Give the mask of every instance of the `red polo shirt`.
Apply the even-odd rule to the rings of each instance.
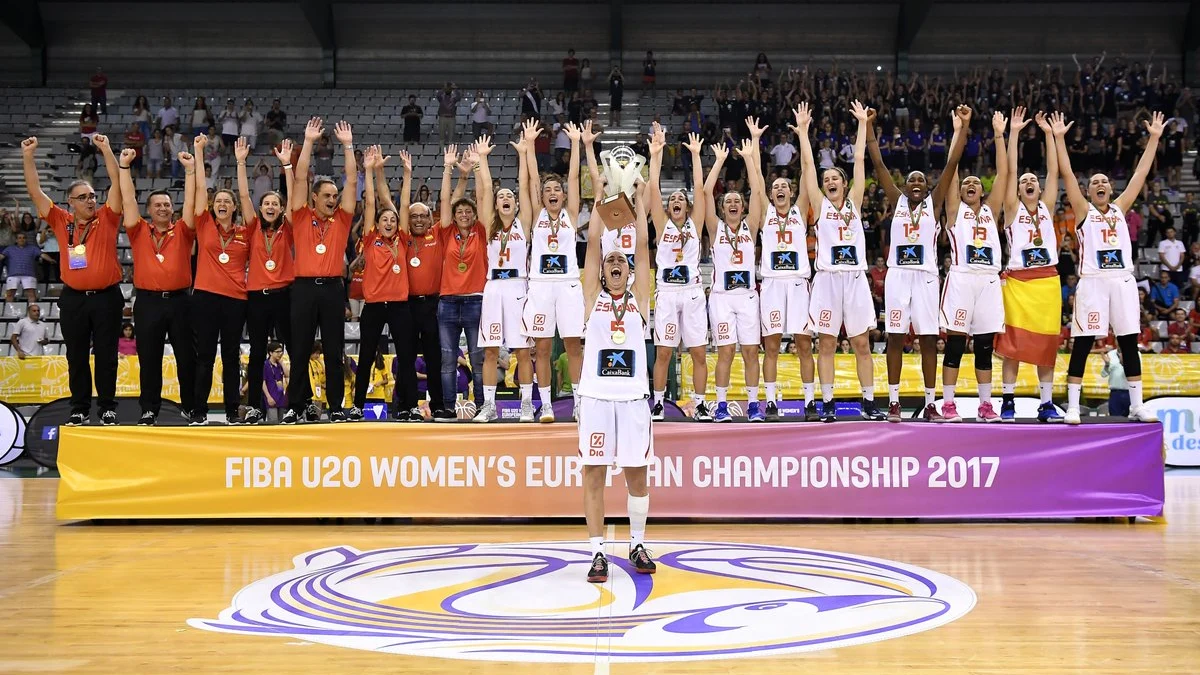
[[[132,249],[134,284],[137,289],[165,292],[187,289],[192,283],[191,255],[192,245],[195,240],[195,232],[181,220],[171,224],[165,232],[161,233],[142,218],[131,227],[126,227]],[[161,254],[162,260],[157,259]]]
[[[119,283],[122,277],[121,267],[118,260],[116,245],[121,216],[113,212],[106,204],[98,208],[92,221],[76,226],[74,215],[61,207],[53,206],[45,219],[50,226],[60,246],[60,274],[65,285],[76,290],[100,290]],[[71,249],[82,244],[86,250],[85,256],[86,266],[78,269],[71,269]]]
[[[345,273],[345,251],[352,223],[352,214],[338,208],[331,219],[321,219],[309,206],[291,212],[291,221],[295,246],[295,272],[297,277],[342,277]],[[324,253],[317,253],[317,246],[324,244]]]

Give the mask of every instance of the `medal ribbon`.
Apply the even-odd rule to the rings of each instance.
[[[397,236],[390,237],[392,238],[381,237],[382,241],[384,242],[385,246],[390,252],[394,262],[394,264],[398,264],[399,260],[399,242]]]
[[[236,233],[233,227],[231,225],[229,232],[230,237],[226,238],[221,235],[221,229],[218,224],[218,237],[220,244],[221,253],[226,253],[227,245],[236,237]]]
[[[911,203],[910,206],[910,223],[912,227],[912,231],[915,233],[919,230],[919,223],[923,213],[924,201],[920,202],[916,211],[914,212],[911,208]]]
[[[153,225],[149,226],[150,235],[156,255],[160,255],[165,243],[173,229],[173,227],[169,227],[168,230],[160,237],[156,235],[158,231]]]
[[[455,234],[456,239],[460,242],[458,253],[458,259],[460,264],[465,264],[465,250],[468,244],[470,235],[463,237],[461,231]]]
[[[263,229],[264,248],[268,259],[272,258],[273,247],[281,232],[281,227],[276,227],[269,235],[267,230]]]
[[[321,222],[316,218],[314,217],[312,222],[314,227],[317,227],[318,238],[320,244],[324,244],[327,233],[331,226],[331,221]]]
[[[408,245],[409,253],[411,257],[419,257],[420,252],[424,246],[421,240],[432,240],[433,236],[429,234],[424,235],[413,236]]]
[[[549,215],[548,217],[551,230],[551,237],[557,238],[559,229],[562,227],[562,215],[561,213],[558,219],[549,219]]]
[[[499,258],[503,260],[511,233],[512,224],[502,230],[499,237],[500,241]]]
[[[614,320],[616,324],[623,326],[623,318],[628,309],[629,292],[625,292],[622,296],[622,301],[621,305],[618,305],[615,298],[611,301]]]
[[[727,239],[729,239],[731,246],[735,253],[739,251],[739,240],[730,229],[727,223],[722,219],[722,225]],[[740,222],[736,232],[740,234]]]
[[[85,245],[87,240],[94,228],[93,227],[98,218],[94,217],[84,225],[82,236],[78,242],[73,241],[76,228],[74,223],[68,224],[67,228],[68,238],[68,242],[71,248],[77,245]]]

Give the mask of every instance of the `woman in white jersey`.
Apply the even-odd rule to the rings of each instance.
[[[1067,124],[1061,113],[1052,114],[1051,123],[1056,140],[1061,176],[1074,212],[1083,215],[1076,228],[1080,249],[1080,277],[1076,291],[1071,332],[1074,339],[1068,370],[1068,403],[1065,420],[1068,424],[1080,424],[1079,401],[1086,361],[1095,338],[1106,336],[1110,326],[1116,335],[1129,385],[1130,419],[1145,422],[1157,421],[1155,414],[1143,401],[1140,354],[1136,345],[1140,324],[1139,299],[1134,271],[1136,263],[1124,215],[1141,193],[1146,178],[1154,163],[1156,150],[1164,128],[1164,115],[1155,111],[1150,121],[1144,122],[1148,136],[1143,154],[1125,189],[1115,200],[1111,200],[1112,187],[1106,174],[1095,173],[1088,181],[1088,195],[1086,199],[1080,190],[1063,141],[1065,134],[1074,123]]]
[[[708,340],[708,319],[705,295],[700,273],[700,232],[694,223],[702,222],[705,211],[705,192],[696,189],[692,205],[684,191],[678,189],[668,197],[666,210],[662,205],[659,181],[665,143],[665,130],[655,122],[650,145],[650,164],[646,200],[657,233],[656,266],[659,275],[656,281],[654,312],[654,337],[656,356],[653,372],[653,394],[652,419],[664,419],[664,402],[668,369],[676,348],[681,346],[688,351],[693,365],[692,378],[695,405],[693,417],[696,421],[712,421],[705,400],[708,372],[705,352]],[[702,142],[696,134],[690,134],[685,147],[691,153],[693,186],[703,185],[701,158]]]
[[[960,105],[954,112],[954,132],[945,170],[930,193],[926,175],[920,171],[909,172],[903,187],[897,186],[884,162],[873,132],[873,125],[868,127],[867,148],[871,157],[876,180],[884,189],[889,207],[895,208],[889,229],[883,229],[883,247],[887,249],[888,272],[884,287],[889,405],[887,416],[889,422],[901,422],[901,410],[899,399],[906,336],[911,328],[919,338],[925,394],[925,405],[922,416],[925,421],[941,421],[934,401],[936,388],[939,288],[937,244],[941,227],[938,217],[951,181],[948,177],[955,176],[966,138],[965,127],[970,122],[971,110]]]
[[[656,568],[643,544],[648,510],[647,467],[653,455],[652,431],[649,407],[645,403],[649,393],[645,362],[651,273],[648,261],[646,196],[640,186],[636,200],[637,223],[634,279],[630,288],[630,270],[627,256],[617,249],[601,258],[601,242],[604,226],[600,217],[590,220],[587,253],[582,283],[584,287],[586,334],[582,376],[576,390],[580,396],[578,434],[583,467],[584,509],[593,560],[587,575],[588,582],[606,583],[609,565],[604,552],[604,492],[609,465],[620,466],[627,485],[630,526],[629,562],[638,573],[653,574]]]
[[[748,217],[742,195],[729,189],[721,198],[719,217],[713,190],[729,150],[722,143],[713,146],[716,160],[704,184],[706,211],[705,225],[711,242],[714,271],[709,303],[710,320],[714,343],[718,351],[715,379],[717,404],[712,417],[715,422],[731,422],[732,417],[728,410],[727,393],[734,354],[740,344],[748,399],[747,418],[751,421],[764,421],[765,417],[757,401],[759,370],[758,350],[761,339],[755,263],[755,243],[759,227],[763,221],[764,205],[753,196]],[[756,125],[751,128],[752,138],[744,140],[736,150],[747,165],[759,162],[758,144],[762,129]]]
[[[1008,179],[1008,160],[1003,135],[1007,120],[1000,112],[994,112],[992,120],[995,142],[997,174],[991,191],[985,201],[981,179],[970,174],[958,185],[957,176],[952,176],[945,204],[948,225],[945,230],[950,244],[951,266],[945,282],[940,314],[940,325],[947,333],[943,364],[944,403],[940,414],[944,422],[961,422],[954,400],[961,358],[966,349],[967,335],[972,335],[974,342],[974,360],[979,396],[977,419],[984,422],[997,422],[1001,420],[991,404],[992,358],[995,336],[1004,326],[1003,302],[999,277],[1002,253],[996,217],[1002,208]]]
[[[532,398],[532,367],[529,351],[530,340],[522,332],[521,317],[527,291],[529,240],[528,224],[532,218],[532,203],[529,195],[530,183],[525,156],[530,147],[523,136],[512,144],[518,152],[520,197],[510,189],[502,188],[493,195],[491,191],[492,181],[487,158],[492,149],[490,136],[478,139],[478,175],[480,218],[487,225],[488,247],[488,279],[485,285],[481,309],[479,344],[484,350],[483,374],[484,404],[473,421],[483,423],[498,419],[495,402],[498,381],[497,368],[500,347],[505,345],[516,359],[521,395],[520,422],[531,422],[535,419]],[[530,128],[533,122],[527,121],[524,126]]]
[[[996,341],[995,352],[1003,357],[1002,376],[1003,397],[1001,422],[1015,422],[1015,385],[1020,363],[1033,363],[1037,368],[1040,398],[1038,420],[1045,423],[1061,422],[1062,418],[1051,401],[1053,374],[1061,322],[1062,293],[1057,273],[1058,245],[1052,218],[1058,191],[1058,163],[1054,136],[1043,114],[1038,113],[1036,118],[1045,138],[1047,165],[1045,190],[1041,189],[1036,174],[1026,173],[1008,184],[1004,210],[1005,229],[1009,250],[1002,291],[1004,299],[1005,328]],[[1030,122],[1025,117],[1025,109],[1018,106],[1011,115],[1008,148],[1013,149],[1008,158],[1010,176],[1017,176],[1019,133]]]
[[[813,281],[809,309],[810,321],[818,335],[818,354],[817,367],[822,393],[821,422],[836,422],[834,402],[834,358],[839,333],[844,329],[854,352],[862,397],[862,418],[879,422],[886,418],[874,403],[874,367],[867,331],[876,324],[876,315],[868,281],[865,243],[860,210],[865,188],[864,159],[869,109],[854,100],[851,109],[858,122],[853,169],[853,184],[847,181],[844,173],[836,167],[822,171],[819,186],[809,133],[811,115],[807,103],[802,103],[794,110],[795,124],[791,128],[801,142],[802,181],[810,203],[817,205],[815,227],[817,236],[816,271]]]
[[[541,179],[538,189],[530,189],[531,213],[537,213],[530,235],[532,247],[529,263],[529,287],[522,315],[524,335],[534,339],[536,375],[541,399],[540,422],[554,423],[551,385],[551,360],[553,340],[556,329],[566,349],[576,410],[579,400],[576,388],[579,382],[582,362],[581,338],[583,334],[584,312],[583,293],[580,285],[578,262],[575,255],[576,227],[580,206],[579,169],[580,129],[571,122],[566,129],[571,142],[569,172],[565,185],[562,177],[551,174]],[[525,152],[525,162],[530,176],[538,176],[535,152]],[[525,143],[531,148],[540,130],[540,125],[525,131]]]
[[[817,421],[819,416],[814,399],[814,364],[812,354],[812,325],[809,319],[810,280],[812,272],[807,243],[807,217],[810,205],[807,190],[801,189],[794,203],[791,182],[784,176],[773,180],[768,197],[760,163],[746,167],[751,179],[751,190],[760,192],[756,196],[766,207],[761,231],[762,239],[759,266],[763,278],[760,294],[760,319],[764,354],[762,368],[765,391],[765,417],[769,420],[780,417],[776,402],[777,370],[783,335],[792,335],[800,365],[806,421]]]

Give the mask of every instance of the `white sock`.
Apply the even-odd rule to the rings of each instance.
[[[522,403],[529,402],[532,400],[532,391],[533,387],[532,384],[520,384],[520,395]]]
[[[829,402],[833,400],[834,394],[834,385],[822,383],[821,385],[822,397],[823,402]]]
[[[888,389],[889,403],[897,403],[899,399],[900,385],[898,384],[889,384]]]
[[[747,386],[747,393],[748,403],[754,403],[758,401],[758,386]]]
[[[578,392],[579,384],[578,382],[572,382],[573,402],[576,407],[579,405],[580,400],[580,396]]]
[[[484,385],[484,394],[485,404],[494,404],[497,386],[493,385],[492,386]]]
[[[727,398],[727,387],[716,386],[716,397],[718,403],[722,403],[726,402]]]
[[[862,399],[869,402],[874,402],[874,393],[873,389],[862,389],[861,391]]]
[[[1068,397],[1068,410],[1078,410],[1082,384],[1077,384],[1067,383]]]
[[[977,388],[978,390],[978,395],[980,402],[990,402],[992,394],[992,385],[989,381],[988,383],[979,383]]]
[[[552,395],[550,387],[538,387],[539,394],[542,406],[548,409],[552,404]]]
[[[769,402],[776,402],[776,382],[770,382],[764,383],[765,391],[765,400]]]
[[[1047,383],[1039,382],[1040,401],[1043,403],[1051,402],[1052,398],[1052,383]]]
[[[589,537],[589,541],[591,549],[591,553],[593,557],[597,554],[604,554],[604,537]]]
[[[1002,394],[1007,395],[1015,395],[1015,382],[1013,383],[1002,383]]]
[[[649,495],[638,497],[629,495],[627,499],[627,506],[630,522],[631,549],[643,543],[648,515],[650,499]]]
[[[1128,381],[1128,388],[1130,399],[1131,410],[1136,410],[1143,406],[1143,389],[1141,380],[1135,381]]]
[[[927,406],[933,403],[935,399],[936,395],[936,388],[927,387],[924,389],[925,399],[925,405]]]
[[[943,388],[944,393],[943,398],[945,403],[954,403],[954,396],[956,385],[945,385],[944,383]]]
[[[665,390],[660,391],[653,391],[655,405],[656,404],[663,404],[665,397]]]
[[[693,400],[696,405],[700,405],[705,403],[705,395],[704,391],[699,393],[693,393]]]
[[[804,401],[806,406],[813,401],[814,395],[814,382],[803,383]]]

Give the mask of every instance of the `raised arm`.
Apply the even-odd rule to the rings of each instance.
[[[1045,185],[1041,200],[1052,214],[1054,213],[1058,196],[1059,166],[1057,150],[1060,145],[1065,150],[1065,138],[1057,137],[1055,133],[1045,127],[1041,127],[1046,139],[1047,171]],[[1016,154],[1015,146],[1010,144]],[[1082,212],[1086,212],[1086,203]],[[1071,182],[1077,185],[1077,181],[1073,180]]]
[[[485,224],[490,224],[493,220],[495,208],[495,196],[492,186],[492,179],[488,162],[488,156],[494,147],[489,136],[484,135],[478,138],[474,144],[475,153],[478,158],[478,165],[476,171],[476,189],[479,208],[480,221]]]
[[[309,169],[313,147],[324,131],[321,118],[315,117],[310,119],[305,129],[304,141],[299,155],[295,165],[296,189],[289,188],[289,214],[309,205],[309,190],[307,186]]]
[[[810,203],[815,208],[822,203],[823,193],[821,192],[809,135],[809,129],[811,122],[811,114],[807,102],[803,102],[793,111],[795,123],[789,127],[797,137],[800,147],[801,170],[800,185],[800,191],[806,194]],[[856,165],[861,163],[862,157],[857,144],[855,159]],[[806,212],[803,216],[807,218]]]
[[[661,169],[664,149],[666,144],[665,137],[665,129],[656,121],[653,125],[649,146],[650,154],[649,179],[645,194],[645,198],[648,203],[649,213],[655,224],[660,240],[665,230],[667,215],[663,206],[660,184]],[[693,167],[695,171],[701,171],[700,166],[693,154]],[[701,181],[693,185],[702,185]],[[700,191],[696,191],[698,197]]]
[[[648,232],[646,194],[646,185],[639,180],[637,184],[635,209],[636,213],[635,262],[633,292],[643,319],[649,319],[651,282],[654,274],[650,268],[650,258],[648,240]]]
[[[594,147],[594,142],[601,132],[593,132],[592,123],[589,119],[584,124],[581,134],[581,141],[586,158],[587,165],[593,192],[594,203],[599,204],[606,196],[606,189],[596,157]]]
[[[541,132],[541,124],[535,120],[531,119],[527,123],[523,131],[524,139],[527,146],[525,158],[530,181],[528,192],[533,218],[537,218],[542,208],[541,195],[541,175],[538,169],[536,159],[536,141]]]
[[[107,136],[98,134],[93,137],[93,143],[102,154],[107,173],[110,178],[110,187],[106,201],[106,206],[115,213],[120,214],[122,210],[122,204],[119,174],[119,164]]]
[[[247,226],[257,213],[250,194],[247,170],[247,160],[249,153],[249,146],[246,137],[239,136],[235,144],[234,150],[237,163],[237,182],[243,223]]]
[[[1057,156],[1056,169],[1061,173],[1065,186],[1066,193],[1076,217],[1076,222],[1073,226],[1078,225],[1087,215],[1089,204],[1079,187],[1078,181],[1073,173],[1068,152],[1064,141],[1065,135],[1074,122],[1067,123],[1061,112],[1052,113],[1050,123],[1055,149],[1055,155],[1048,154],[1047,162],[1049,167],[1051,157]],[[1049,190],[1050,176],[1048,172],[1046,183]],[[1046,205],[1052,210],[1054,209],[1053,201]],[[1050,145],[1051,141],[1049,137],[1046,142]]]
[[[995,141],[996,161],[997,173],[986,203],[994,215],[999,214],[1005,202],[1008,192],[1009,183],[1016,180],[1009,167],[1008,150],[1004,141],[1003,135],[1007,120],[1000,111],[995,111],[992,117],[992,124]],[[951,189],[948,201],[952,195],[955,200],[954,212],[957,210],[958,190]],[[947,212],[952,213],[948,206]]]
[[[1164,129],[1164,115],[1160,112],[1153,112],[1151,120],[1143,122],[1149,134],[1145,148],[1137,166],[1125,189],[1114,203],[1123,213],[1128,211],[1141,193],[1145,180],[1153,166],[1156,152],[1159,141]]]
[[[341,209],[351,215],[355,213],[356,208],[358,184],[356,160],[354,156],[352,128],[350,124],[344,121],[339,121],[335,127],[335,135],[338,141],[342,144],[344,152],[344,170],[346,175],[341,197]]]
[[[853,207],[861,213],[861,209],[864,197],[866,180],[863,159],[868,141],[868,134],[872,133],[872,122],[869,109],[856,100],[852,103],[851,111],[858,123],[858,127],[855,145],[855,159],[852,182],[849,188],[848,197]],[[892,181],[891,177],[883,163],[876,143],[870,143],[874,147],[871,151],[873,164],[879,158],[876,166],[877,174],[881,167],[886,180],[885,191],[889,185],[898,199],[900,193]],[[888,206],[894,206],[896,201],[892,200]]]
[[[199,163],[191,153],[184,151],[177,154],[178,158],[185,171],[184,201],[182,212],[182,220],[189,229],[194,229],[196,215],[195,210],[196,194],[195,196],[196,166]]]
[[[53,206],[53,202],[42,190],[35,160],[35,152],[38,146],[38,138],[30,137],[23,141],[21,146],[23,163],[23,170],[27,191],[40,218],[45,219]]]
[[[567,213],[571,223],[577,223],[581,204],[579,174],[580,176],[580,142],[582,133],[579,127],[573,123],[568,123],[566,129],[571,143],[568,174],[567,179],[567,201],[566,205]]]
[[[746,121],[750,134],[749,143],[743,142],[743,148],[747,149],[748,153],[739,148],[739,153],[747,165],[747,173],[751,190],[748,215],[752,238],[757,238],[757,233],[765,218],[767,197],[760,152],[760,140],[763,133],[769,127],[765,125],[760,127],[756,119],[748,117]]]
[[[451,183],[453,171],[458,162],[457,145],[451,144],[446,147],[443,158],[443,173],[439,196],[440,218],[439,227],[447,227],[452,219],[451,205],[452,201],[452,188]]]
[[[196,181],[194,187],[194,199],[193,216],[201,216],[208,209],[207,186],[205,175],[204,149],[209,141],[207,135],[201,134],[195,137],[193,145],[193,154],[197,158],[195,162],[196,170]],[[195,225],[194,219],[188,226],[194,229]]]
[[[967,105],[959,105],[952,115],[953,134],[946,164],[934,188],[933,195],[934,210],[935,214],[940,211],[945,202],[947,192],[958,185],[958,166],[963,150],[973,111]]]
[[[1013,150],[1008,155],[1008,171],[1012,178],[1007,187],[1005,194],[1005,223],[1013,223],[1017,216],[1019,200],[1018,189],[1019,178],[1017,149],[1021,130],[1030,122],[1025,116],[1026,109],[1022,106],[1018,106],[1013,109],[1009,129],[1008,147]],[[1047,137],[1047,141],[1051,142],[1051,137]]]
[[[289,196],[293,194],[295,189],[295,176],[291,159],[292,153],[294,146],[291,140],[285,138],[280,144],[280,149],[274,152],[281,165],[281,169],[285,178],[285,183],[287,190]]]
[[[857,109],[866,109],[856,100],[852,105],[852,112],[859,121],[860,134],[865,134],[865,140],[866,150],[869,154],[876,180],[884,189],[888,207],[894,206],[898,201],[902,193],[895,183],[883,160],[870,120],[865,116],[859,119]],[[855,202],[856,207],[861,205],[861,198]],[[857,153],[855,160],[857,166],[858,158]],[[855,184],[860,184],[856,177]]]
[[[704,227],[708,232],[711,242],[715,242],[716,238],[717,227],[719,220],[717,213],[716,204],[715,186],[729,151],[723,142],[710,145],[715,155],[715,160],[703,185],[703,191],[706,197],[705,201],[706,209]]]
[[[364,154],[364,178],[365,182],[362,236],[372,233],[375,229],[377,213],[377,203],[375,187],[375,173],[374,169],[378,166],[381,155],[380,146],[369,146]]]
[[[689,133],[687,142],[683,145],[690,153],[692,162],[693,186],[702,185],[704,180],[701,154],[703,147],[702,137],[695,133]],[[693,190],[694,195],[691,216],[693,223],[700,222],[704,217],[707,207],[711,205],[711,199],[702,191]],[[647,198],[650,208],[657,204],[661,210],[662,205],[661,192],[656,199]],[[664,228],[659,228],[660,239]]]
[[[584,269],[581,277],[585,301],[585,320],[589,316],[601,289],[600,271],[602,259],[602,239],[605,226],[601,217],[593,217],[589,219]],[[642,258],[647,256],[636,256]]]
[[[126,229],[134,227],[138,224],[140,217],[135,186],[130,167],[130,163],[136,158],[136,151],[131,148],[122,149],[119,165],[119,174],[118,179],[121,185],[123,216],[123,223]]]
[[[524,233],[527,239],[535,216],[529,193],[531,180],[526,156],[531,150],[526,135],[522,132],[518,141],[509,143],[517,150],[518,162],[518,189],[517,193],[519,210],[518,214]],[[528,121],[523,125],[524,129],[529,127]]]

